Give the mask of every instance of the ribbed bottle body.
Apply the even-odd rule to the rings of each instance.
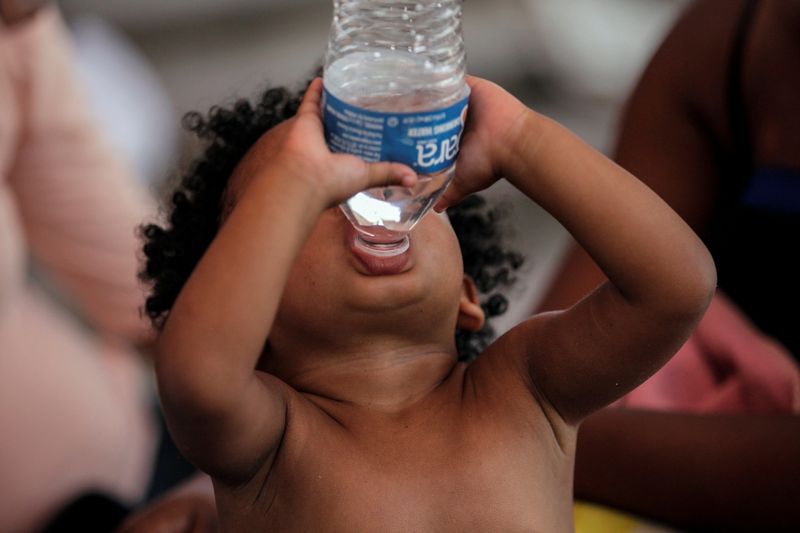
[[[462,0],[406,2],[394,2],[387,0],[334,0],[334,16],[326,58],[325,77],[326,86],[334,95],[351,104],[379,111],[412,111],[429,110],[450,105],[463,96],[466,59],[462,28]]]

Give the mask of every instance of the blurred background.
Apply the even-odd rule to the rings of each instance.
[[[63,0],[61,4],[76,38],[81,66],[97,115],[113,139],[154,189],[180,166],[185,145],[178,129],[181,114],[191,110],[205,111],[213,105],[232,102],[236,97],[251,97],[268,84],[299,86],[322,60],[333,6],[330,0],[144,0],[129,2],[118,0]],[[532,107],[560,121],[600,150],[608,152],[613,144],[616,123],[624,101],[648,59],[688,0],[468,0],[463,11],[469,72],[501,84]],[[528,258],[520,300],[534,305],[561,255],[566,236],[555,221],[502,184],[491,193],[509,206],[514,216],[512,239]],[[531,309],[512,310],[505,319],[512,323]]]

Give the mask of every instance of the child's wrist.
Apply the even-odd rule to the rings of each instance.
[[[509,129],[504,157],[501,166],[502,175],[513,183],[517,179],[526,179],[530,176],[532,163],[536,158],[536,154],[543,138],[546,133],[548,118],[526,107],[519,117]]]
[[[329,199],[325,190],[312,177],[320,171],[315,171],[308,165],[290,161],[276,160],[261,172],[258,178],[269,190],[268,194],[280,196],[282,202],[291,202],[295,200],[302,203],[306,212],[320,213],[328,207]]]
[[[259,170],[257,174],[252,177],[245,193],[248,196],[254,196],[261,199],[257,201],[270,211],[277,206],[287,208],[292,205],[296,205],[306,214],[316,217],[327,208],[327,198],[324,191],[319,187],[296,165],[286,165],[282,161],[274,160],[267,166]]]

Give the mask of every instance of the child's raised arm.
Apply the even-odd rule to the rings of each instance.
[[[417,178],[408,167],[385,163],[368,165],[354,156],[332,155],[325,144],[319,110],[321,83],[318,79],[310,87],[296,116],[265,134],[240,162],[230,181],[227,193],[235,206],[177,298],[158,343],[156,365],[159,387],[167,421],[179,447],[193,463],[216,478],[240,483],[271,458],[284,431],[287,386],[270,375],[255,370],[270,332],[284,287],[297,254],[324,210],[368,187],[392,184],[412,185]]]
[[[716,288],[716,271],[708,251],[689,227],[647,186],[556,123],[532,111],[496,85],[472,78],[471,120],[466,130],[456,178],[436,209],[453,204],[465,195],[488,186],[501,175],[558,219],[601,267],[610,280],[567,311],[537,315],[512,331],[501,342],[514,343],[507,352],[520,354],[521,367],[528,371],[536,392],[569,423],[574,423],[638,385],[668,360],[686,339],[703,314]]]

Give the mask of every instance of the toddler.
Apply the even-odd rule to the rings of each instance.
[[[581,419],[625,394],[659,368],[682,344],[704,312],[716,285],[715,269],[706,248],[682,220],[645,185],[555,123],[529,109],[499,86],[470,77],[471,105],[455,179],[432,212],[412,231],[410,250],[395,258],[368,257],[352,244],[356,234],[336,205],[369,186],[413,185],[418,177],[407,167],[394,163],[369,164],[351,155],[332,154],[325,145],[320,115],[321,79],[313,81],[298,107],[269,91],[259,109],[262,123],[241,122],[256,111],[245,106],[196,127],[224,129],[230,142],[214,144],[185,185],[192,194],[176,193],[170,229],[147,228],[147,277],[156,282],[147,311],[161,328],[156,365],[160,394],[170,430],[185,456],[212,477],[222,531],[571,531],[573,469],[576,435]],[[569,310],[532,316],[492,343],[472,363],[458,362],[454,332],[483,330],[485,317],[474,282],[464,274],[459,244],[443,210],[503,177],[555,216],[592,255],[610,280]]]

